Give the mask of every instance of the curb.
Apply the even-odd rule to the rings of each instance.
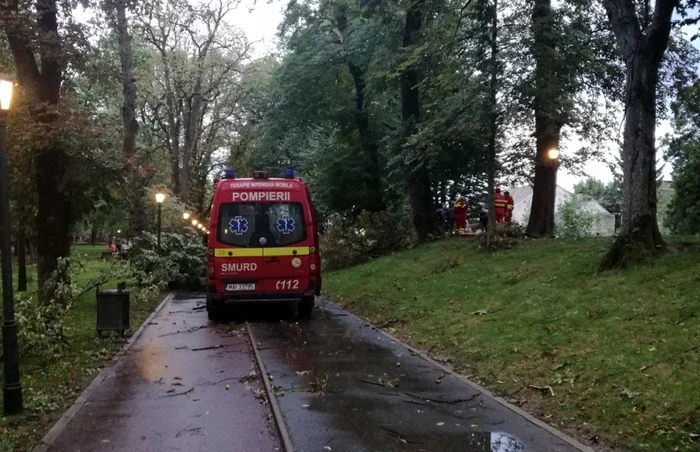
[[[76,415],[92,394],[112,370],[118,361],[132,346],[141,335],[147,326],[152,320],[174,296],[174,293],[169,293],[131,336],[126,343],[115,355],[112,359],[92,381],[65,413],[58,420],[43,438],[40,443],[31,452],[45,452],[62,432],[69,423]]]
[[[324,298],[320,298],[323,302],[335,307],[345,312],[350,316],[355,318],[368,325],[376,331],[381,333],[392,341],[404,347],[414,354],[420,357],[449,375],[455,377],[494,401],[551,434],[559,439],[583,452],[596,452],[592,447],[588,446],[558,430],[552,426],[538,419],[531,414],[516,406],[509,403],[501,397],[497,396],[487,389],[471,381],[448,366],[438,362],[425,354],[425,353],[400,340],[384,330],[374,325],[367,320],[355,314]]]
[[[275,421],[277,427],[280,435],[285,452],[294,452],[294,448],[277,400],[274,388],[270,380],[259,352],[250,324],[246,321],[246,327],[251,343],[252,348],[255,356],[268,397]]]

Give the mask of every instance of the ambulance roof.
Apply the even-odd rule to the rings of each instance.
[[[297,179],[273,178],[264,179],[242,178],[238,178],[234,179],[224,179],[219,181],[217,189],[226,190],[252,189],[263,190],[300,190],[304,184],[303,180]]]

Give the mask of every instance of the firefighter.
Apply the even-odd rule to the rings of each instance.
[[[506,207],[506,198],[501,192],[501,188],[496,188],[494,196],[494,206],[496,223],[502,223],[504,218]]]
[[[457,234],[464,234],[466,227],[466,219],[468,204],[462,197],[459,197],[455,203],[453,209],[454,213],[454,217],[455,227],[457,231]]]
[[[504,219],[507,224],[510,224],[512,221],[514,205],[514,200],[513,198],[508,191],[504,191],[504,196],[506,199],[506,206]]]

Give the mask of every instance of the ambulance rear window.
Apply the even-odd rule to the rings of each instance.
[[[303,205],[299,203],[226,203],[219,206],[218,232],[218,241],[225,244],[242,247],[261,247],[260,239],[265,238],[265,247],[293,245],[306,239],[306,231]]]

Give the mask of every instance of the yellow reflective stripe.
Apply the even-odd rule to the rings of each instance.
[[[223,248],[215,249],[214,254],[215,257],[252,257],[275,256],[305,256],[310,254],[310,247],[275,247],[271,248]]]
[[[304,256],[310,254],[310,247],[279,247],[275,248],[264,248],[264,256]]]
[[[263,250],[260,248],[221,248],[217,249],[216,248],[214,253],[215,257],[263,257]]]

